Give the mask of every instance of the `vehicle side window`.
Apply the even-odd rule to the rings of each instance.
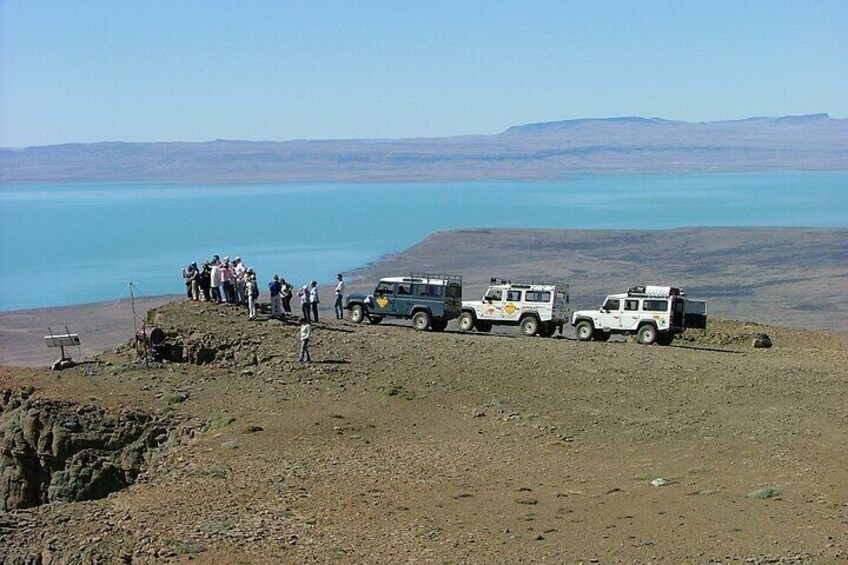
[[[639,309],[639,301],[634,299],[630,299],[632,300],[625,300],[624,309],[626,311],[638,311]]]
[[[603,309],[609,311],[618,311],[620,307],[620,303],[619,299],[608,299],[604,304]]]
[[[649,300],[645,299],[643,303],[643,308],[645,311],[649,311],[666,312],[668,309],[668,300]]]
[[[485,296],[485,300],[490,301],[502,301],[502,289],[490,289]]]
[[[374,292],[375,295],[379,295],[392,294],[394,286],[393,283],[384,282],[380,282]]]
[[[446,288],[446,293],[449,298],[455,298],[459,299],[462,295],[462,287],[457,284],[451,284]]]
[[[409,288],[405,285],[402,284],[398,286],[398,289],[397,294],[400,295],[409,295],[410,293]]]
[[[550,302],[551,296],[551,291],[527,291],[525,294],[525,302]]]
[[[429,297],[439,298],[444,295],[444,287],[440,285],[427,285],[427,291],[426,295]]]
[[[519,290],[509,290],[507,293],[507,301],[521,301],[521,291]]]

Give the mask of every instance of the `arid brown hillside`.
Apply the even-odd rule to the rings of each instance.
[[[324,321],[315,328],[314,364],[296,364],[296,325],[266,318],[250,322],[240,308],[179,301],[156,310],[151,317],[184,352],[211,349],[194,363],[152,363],[148,368],[125,347],[103,355],[97,363],[57,373],[28,369],[0,369],[0,389],[31,387],[30,398],[60,399],[119,412],[126,408],[154,415],[169,414],[197,431],[194,438],[159,455],[131,487],[98,500],[57,504],[0,513],[0,563],[179,563],[494,563],[828,563],[848,559],[848,464],[846,423],[848,355],[843,334],[714,321],[706,334],[693,334],[669,347],[478,334],[418,333],[401,324],[373,326]],[[751,350],[749,340],[757,332],[768,332],[775,345],[769,350]]]

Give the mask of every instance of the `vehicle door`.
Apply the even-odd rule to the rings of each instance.
[[[484,296],[483,300],[481,316],[482,319],[498,320],[502,319],[504,303],[504,292],[502,288],[489,288]]]
[[[621,329],[636,330],[638,327],[639,322],[643,315],[641,311],[640,299],[634,298],[627,298],[623,300],[623,306],[620,319]]]
[[[504,303],[502,311],[502,319],[509,321],[517,321],[522,313],[522,308],[523,290],[511,289],[506,291]]]
[[[617,329],[621,329],[621,300],[617,298],[607,298],[600,310],[599,315],[599,326],[602,328]]]
[[[397,284],[388,282],[380,282],[374,292],[374,297],[373,304],[370,308],[371,313],[380,316],[390,316],[395,314],[395,296]]]

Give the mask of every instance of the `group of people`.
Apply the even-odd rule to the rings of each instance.
[[[256,319],[256,308],[259,297],[259,290],[255,270],[246,267],[240,257],[235,257],[231,262],[228,256],[221,259],[216,254],[211,260],[204,263],[201,269],[195,261],[181,271],[189,300],[248,305],[248,319]],[[301,306],[302,316],[299,320],[301,325],[299,334],[301,346],[298,362],[310,362],[309,344],[312,331],[311,324],[318,321],[320,300],[317,280],[312,280],[310,284],[302,286],[297,293]],[[276,273],[272,281],[268,284],[272,317],[283,318],[291,315],[291,303],[294,287]],[[337,320],[343,319],[343,298],[345,287],[343,275],[338,273],[334,296],[334,312]]]

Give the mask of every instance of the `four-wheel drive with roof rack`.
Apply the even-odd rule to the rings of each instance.
[[[675,336],[687,328],[706,328],[707,319],[706,302],[689,300],[681,289],[673,287],[648,285],[632,287],[625,293],[608,295],[599,310],[576,311],[572,316],[572,325],[575,326],[578,339],[584,341],[594,340],[607,341],[612,334],[635,334],[641,344],[650,344],[656,342],[662,345],[669,345]]]
[[[352,293],[346,296],[344,306],[352,322],[359,323],[366,319],[375,324],[388,317],[406,319],[411,319],[414,328],[421,331],[425,330],[442,331],[446,328],[448,321],[460,315],[462,299],[462,277],[456,275],[421,273],[414,273],[404,277],[390,277],[381,279],[372,293]]]
[[[476,330],[483,332],[489,332],[494,325],[520,326],[523,335],[551,337],[558,328],[562,333],[562,327],[568,320],[568,286],[564,284],[551,284],[523,282],[513,282],[492,277],[490,284],[481,301],[463,301],[459,323],[459,330],[464,331]]]

